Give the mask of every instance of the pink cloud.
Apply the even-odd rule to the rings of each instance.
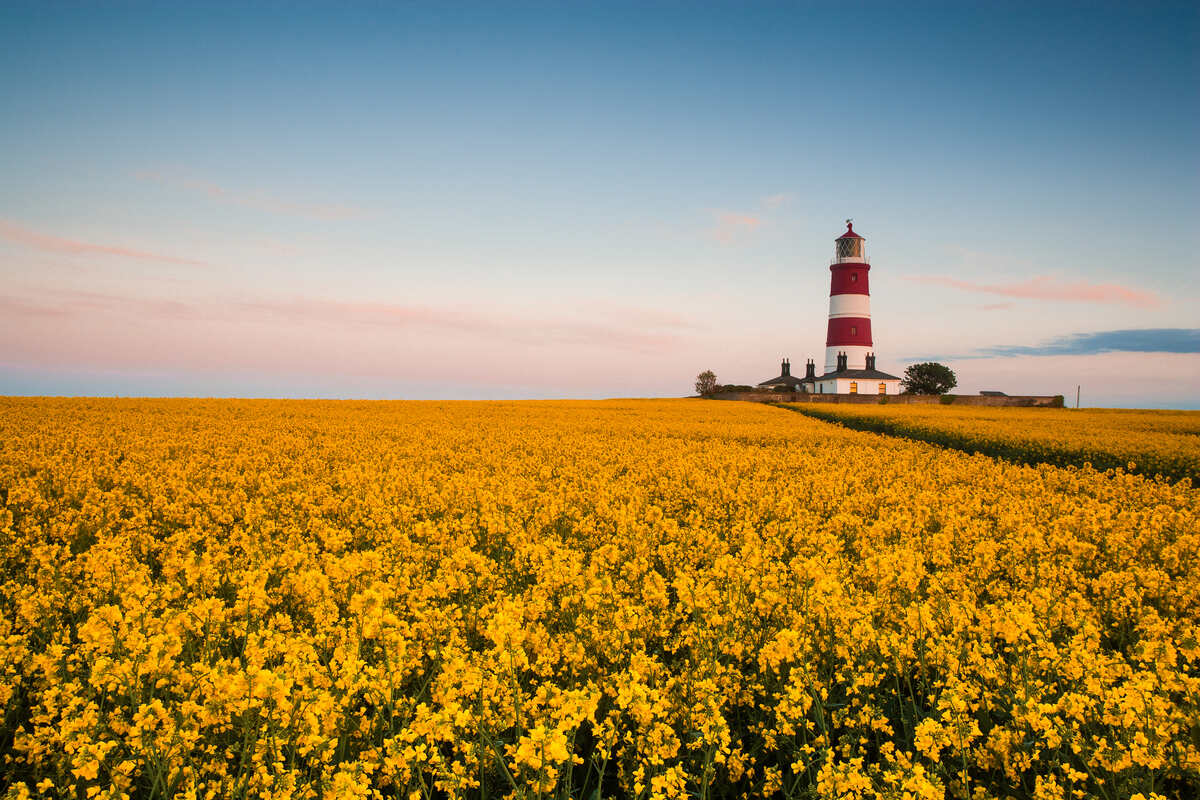
[[[711,233],[717,241],[724,243],[730,243],[744,235],[752,232],[763,224],[763,218],[750,215],[731,212],[718,212],[715,225]]]
[[[1154,293],[1113,284],[1089,283],[1085,281],[1066,282],[1050,276],[1037,276],[1021,282],[1005,284],[985,284],[944,276],[907,276],[905,280],[926,284],[937,285],[963,290],[1018,298],[1129,305],[1146,308],[1156,307],[1161,304],[1160,298]]]
[[[436,337],[458,336],[470,340],[511,343],[526,346],[572,345],[608,350],[659,351],[679,343],[681,330],[698,327],[678,316],[638,310],[609,309],[605,320],[578,316],[535,316],[516,309],[504,312],[373,302],[343,301],[312,298],[185,301],[83,291],[44,289],[25,296],[0,295],[0,308],[10,318],[70,318],[85,324],[98,322],[105,326],[124,323],[185,322],[219,323],[226,326],[248,325],[273,327],[282,330],[319,328],[342,333],[371,328],[408,332],[420,331]]]
[[[145,298],[96,292],[69,290],[47,290],[30,296],[0,295],[0,311],[10,318],[52,318],[88,322],[109,314],[127,321],[157,320],[175,322],[221,319],[221,315],[199,305],[169,299]]]
[[[80,291],[31,286],[6,288],[0,296],[0,340],[6,341],[0,367],[126,372],[131,375],[186,374],[233,380],[238,375],[269,382],[282,375],[294,375],[303,387],[324,387],[321,391],[334,396],[356,396],[359,378],[395,387],[425,380],[429,397],[461,394],[467,385],[486,395],[488,386],[542,386],[534,395],[589,394],[644,395],[652,385],[657,393],[687,393],[696,372],[712,361],[712,342],[702,334],[684,330],[684,321],[635,309],[624,320],[616,304],[601,314],[571,313],[560,306],[534,308],[441,306],[303,297],[158,297],[139,295],[137,291]],[[214,386],[213,391],[238,394],[248,390]],[[313,388],[289,389],[291,393],[309,394]],[[380,390],[390,397],[408,389]]]
[[[202,261],[158,253],[116,245],[105,245],[63,238],[33,231],[9,221],[0,220],[0,238],[41,251],[74,254],[98,254],[145,261],[153,261],[195,266],[208,266]]]
[[[151,170],[144,170],[137,173],[139,179],[153,182],[203,195],[223,203],[274,213],[295,216],[320,221],[337,221],[365,216],[362,210],[351,206],[335,204],[318,204],[283,198],[264,192],[231,189],[206,180]]]
[[[53,318],[70,316],[71,311],[61,307],[9,296],[0,296],[0,313],[7,318],[27,317],[36,318]]]

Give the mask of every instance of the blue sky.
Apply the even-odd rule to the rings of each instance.
[[[0,393],[407,397],[669,396],[683,394],[704,367],[728,382],[755,382],[777,375],[779,358],[822,358],[831,246],[848,216],[869,240],[876,352],[884,370],[936,356],[957,369],[962,390],[1068,394],[1083,383],[1085,405],[1200,406],[1197,261],[1200,14],[1194,4],[495,4],[221,5],[4,3],[0,8],[0,377]]]

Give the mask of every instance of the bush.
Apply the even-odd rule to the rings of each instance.
[[[944,394],[939,397],[939,402],[944,405],[948,405],[954,403],[955,399],[955,395]]]

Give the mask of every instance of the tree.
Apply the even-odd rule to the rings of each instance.
[[[934,362],[927,362],[911,365],[906,368],[901,384],[903,392],[913,394],[927,394],[942,395],[946,393],[957,385],[955,373],[945,365]]]
[[[710,370],[705,370],[697,375],[695,386],[696,391],[700,396],[705,396],[713,393],[717,386],[717,379],[715,373]]]

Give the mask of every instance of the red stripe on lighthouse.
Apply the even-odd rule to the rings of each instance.
[[[868,276],[870,265],[863,263],[843,263],[831,265],[831,295],[844,294],[869,294],[869,281]]]
[[[871,327],[871,322],[869,318],[844,317],[829,319],[826,346],[872,346]]]

